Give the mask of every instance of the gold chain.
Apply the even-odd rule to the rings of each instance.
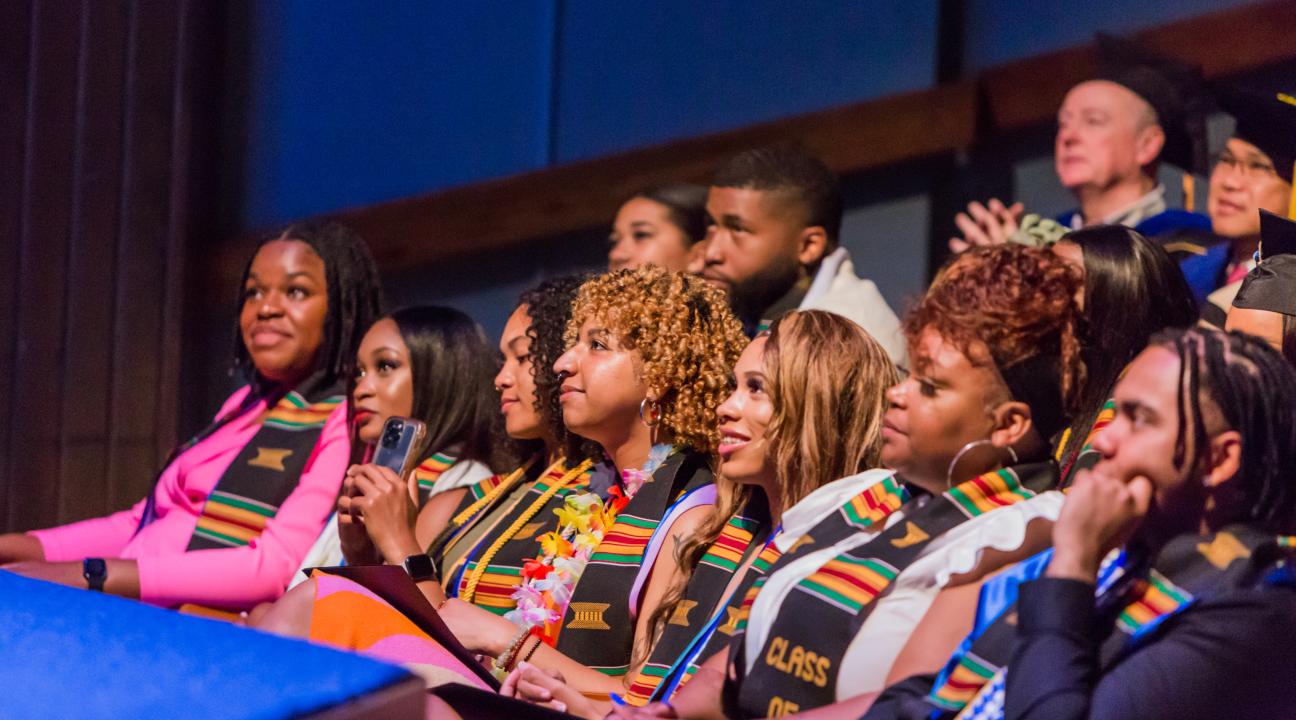
[[[504,533],[497,537],[478,561],[467,581],[464,591],[459,598],[471,604],[477,587],[489,564],[499,550],[539,512],[557,492],[562,489],[575,478],[584,474],[593,464],[591,460],[587,459],[578,466],[565,474],[562,478],[552,485],[515,520]],[[561,464],[561,460],[549,469]]]

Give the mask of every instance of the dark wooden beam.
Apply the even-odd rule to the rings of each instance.
[[[1091,44],[1009,63],[983,72],[978,78],[791,118],[442,191],[334,213],[329,216],[349,224],[368,240],[384,272],[428,265],[448,257],[512,246],[520,242],[608,224],[619,202],[637,188],[655,183],[705,180],[721,159],[745,148],[772,143],[799,143],[825,159],[834,170],[847,174],[964,148],[981,138],[1050,121],[1067,89],[1094,71],[1094,51]],[[1278,0],[1200,16],[1138,33],[1133,37],[1158,50],[1202,66],[1208,78],[1219,78],[1296,58],[1296,47],[1286,35],[1296,24],[1296,2]],[[246,239],[225,244],[215,267],[220,289],[227,289],[244,261],[249,243]]]
[[[1296,26],[1296,1],[1278,0],[1216,12],[1135,33],[1132,38],[1155,51],[1200,67],[1209,81],[1296,59],[1296,45],[1290,41],[1290,28]],[[1097,56],[1094,44],[1085,45],[1008,63],[982,73],[980,82],[983,89],[989,126],[980,128],[982,132],[1010,131],[1053,120],[1067,90],[1097,72]]]

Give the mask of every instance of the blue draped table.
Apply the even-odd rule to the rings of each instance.
[[[123,599],[33,580],[0,571],[0,659],[4,688],[0,695],[0,718],[35,718],[186,718],[263,719],[314,716],[323,718],[390,717],[422,717],[424,684],[399,667],[299,641],[284,639],[218,621],[188,616]]]

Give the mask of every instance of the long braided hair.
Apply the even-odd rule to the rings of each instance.
[[[1296,533],[1296,488],[1290,476],[1296,465],[1296,372],[1281,355],[1261,339],[1242,333],[1231,333],[1205,328],[1167,330],[1153,338],[1152,343],[1176,353],[1180,360],[1177,407],[1179,415],[1174,460],[1176,468],[1195,467],[1209,441],[1202,410],[1203,399],[1217,407],[1227,426],[1242,436],[1242,455],[1239,470],[1233,481],[1238,502],[1227,509],[1234,515],[1215,523],[1244,522],[1276,535]]]

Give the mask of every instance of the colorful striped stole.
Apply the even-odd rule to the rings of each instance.
[[[703,643],[715,627],[716,613],[724,615],[724,607],[730,598],[724,595],[735,573],[751,552],[760,552],[752,546],[759,531],[770,528],[763,497],[757,501],[759,507],[737,513],[726,522],[719,535],[708,547],[690,576],[679,603],[625,695],[627,702],[637,705],[645,705],[671,669],[687,651]],[[732,594],[739,594],[741,583]]]
[[[577,661],[604,674],[619,676],[628,673],[635,627],[629,605],[629,595],[645,557],[645,553],[653,533],[674,502],[689,492],[714,481],[706,457],[695,452],[673,452],[618,514],[616,519],[592,554],[566,608],[557,642],[557,649]]]
[[[503,615],[517,605],[512,595],[522,581],[522,566],[526,561],[534,558],[538,547],[535,539],[555,528],[559,521],[554,511],[562,507],[569,494],[587,491],[592,472],[589,468],[547,497],[547,493],[569,472],[561,461],[550,466],[513,510],[504,517],[498,526],[503,529],[501,534],[490,534],[479,540],[476,547],[466,555],[464,564],[451,574],[456,596],[498,615]],[[513,533],[506,536],[517,520],[529,514],[531,519],[519,525]],[[491,558],[483,556],[498,540],[503,543]],[[477,579],[474,587],[469,587],[475,575]]]
[[[1099,574],[1096,604],[1099,615],[1116,618],[1111,633],[1100,646],[1100,667],[1110,668],[1153,636],[1165,621],[1193,606],[1201,598],[1256,582],[1258,565],[1269,565],[1284,555],[1284,537],[1268,536],[1237,525],[1205,538],[1192,534],[1177,537],[1165,546],[1152,567],[1141,570],[1132,566],[1124,552],[1108,558]],[[1010,658],[1015,637],[1015,605],[1018,585],[1043,575],[1052,553],[1048,550],[991,582],[997,585],[982,590],[977,626],[938,676],[926,701],[944,713],[940,717],[979,718],[1003,718],[1005,668]],[[998,604],[987,609],[988,598],[995,598]],[[1267,545],[1278,552],[1262,552]]]
[[[933,541],[966,521],[1031,498],[1054,485],[1057,478],[1056,465],[1050,461],[989,472],[961,483],[921,503],[904,503],[902,518],[863,543],[825,560],[815,571],[800,579],[788,592],[768,628],[758,655],[748,662],[743,651],[736,655],[737,682],[727,681],[726,695],[737,700],[736,713],[763,717],[779,709],[797,708],[806,710],[835,702],[840,664],[876,605],[875,601],[889,591],[901,573],[919,558]],[[843,507],[843,515],[855,515],[870,509],[869,524],[876,527],[894,513],[894,496],[876,504],[868,502],[884,493],[893,496],[898,492],[876,484]],[[738,650],[744,650],[746,638],[737,638]],[[817,527],[809,532],[817,541],[821,533]],[[787,564],[794,553],[787,554],[781,564]]]
[[[446,452],[436,452],[422,462],[414,471],[419,500],[419,507],[423,506],[431,496],[434,487],[440,476],[456,462],[456,457]]]
[[[285,393],[265,415],[260,429],[239,453],[213,489],[199,514],[187,550],[246,547],[259,537],[282,504],[294,490],[330,415],[345,399],[332,385],[311,393],[309,381],[299,389]]]

